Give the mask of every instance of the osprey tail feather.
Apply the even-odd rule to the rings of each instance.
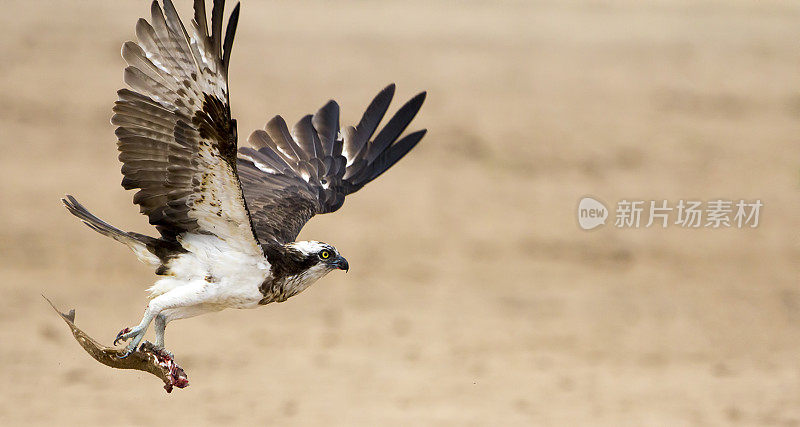
[[[77,217],[90,228],[100,233],[126,245],[136,254],[140,261],[155,266],[161,265],[160,259],[151,250],[146,240],[149,237],[133,233],[129,233],[121,230],[109,224],[95,216],[90,212],[71,195],[67,195],[61,200],[70,213]]]

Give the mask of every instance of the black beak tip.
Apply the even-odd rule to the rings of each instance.
[[[349,265],[348,261],[345,258],[341,257],[340,258],[337,262],[337,268],[338,268],[347,272],[349,271]]]

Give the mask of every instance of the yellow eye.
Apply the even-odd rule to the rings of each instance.
[[[328,250],[324,250],[320,252],[320,257],[323,259],[328,259],[330,256],[331,255],[329,251]]]

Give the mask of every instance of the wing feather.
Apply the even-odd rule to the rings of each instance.
[[[407,127],[413,119],[424,101],[426,94],[423,92],[413,98],[401,107],[398,111],[381,130],[369,146],[367,154],[367,160],[371,163],[393,143],[402,133]]]
[[[323,152],[325,156],[332,156],[334,152],[334,146],[338,138],[339,126],[339,106],[335,101],[331,100],[314,114],[312,122],[313,127],[318,133],[321,143]]]
[[[156,0],[152,2],[150,22],[141,18],[136,25],[137,42],[125,42],[121,52],[128,65],[124,74],[125,81],[131,89],[120,89],[111,122],[117,126],[119,158],[122,163],[123,188],[140,190],[134,195],[134,201],[165,237],[177,238],[186,233],[212,234],[219,237],[235,248],[249,254],[261,254],[237,174],[236,152],[237,144],[236,124],[230,114],[227,84],[227,67],[238,17],[238,4],[226,29],[225,52],[221,51],[223,0],[215,0],[212,13],[212,33],[208,34],[204,1],[195,0],[195,20],[188,33],[170,0],[164,0],[163,9]]]
[[[232,13],[227,26],[223,48],[223,57],[222,61],[223,67],[227,70],[229,65],[231,50],[239,17],[240,5],[238,2]]]
[[[339,105],[330,100],[313,115],[305,116],[289,131],[284,120],[279,115],[269,121],[263,130],[256,130],[248,139],[253,148],[243,146],[239,151],[238,170],[257,236],[261,244],[293,242],[305,223],[314,215],[336,211],[343,203],[346,196],[356,191],[387,170],[415,147],[425,134],[425,130],[413,132],[398,140],[422,106],[425,98],[424,92],[416,96],[399,109],[374,139],[370,140],[384,116],[393,97],[395,88],[393,84],[388,86],[373,99],[356,127],[347,126],[340,133],[339,120]]]
[[[265,125],[265,130],[276,145],[279,152],[289,159],[294,161],[303,160],[307,160],[308,156],[294,140],[284,119],[280,116],[275,116]]]
[[[365,111],[359,123],[355,128],[351,140],[345,140],[345,149],[348,160],[353,160],[357,159],[371,137],[388,109],[395,92],[395,84],[390,84],[379,93],[372,101]]]

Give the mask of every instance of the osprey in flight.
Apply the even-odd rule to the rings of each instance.
[[[334,269],[349,270],[348,262],[332,245],[315,241],[294,241],[304,225],[314,215],[338,211],[347,195],[357,191],[395,164],[423,138],[425,129],[401,136],[426,99],[424,91],[410,100],[375,134],[395,92],[391,84],[374,97],[357,126],[339,127],[339,106],[331,100],[314,114],[305,116],[290,129],[280,115],[271,119],[262,130],[253,131],[248,141],[252,147],[237,148],[237,126],[229,110],[228,67],[240,6],[234,8],[223,37],[223,0],[214,0],[209,30],[204,0],[195,0],[193,25],[185,27],[170,0],[163,0],[163,8],[154,0],[151,9],[151,23],[141,18],[136,25],[138,43],[126,42],[121,52],[128,65],[123,76],[130,89],[120,89],[113,111],[125,189],[139,189],[133,199],[161,235],[157,238],[118,229],[95,216],[69,195],[63,201],[69,211],[94,230],[128,246],[141,261],[154,267],[159,278],[149,290],[150,300],[139,325],[121,330],[114,343],[130,339],[125,355],[135,352],[151,322],[155,321],[156,347],[163,349],[165,326],[171,321],[230,308],[253,308],[293,297]]]

